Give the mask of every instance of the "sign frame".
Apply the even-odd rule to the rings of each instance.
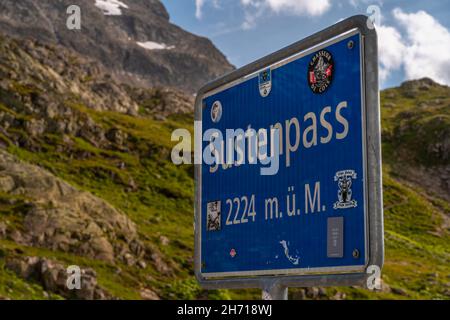
[[[381,271],[384,261],[384,237],[381,162],[381,142],[378,67],[378,49],[376,29],[368,17],[363,15],[356,15],[342,21],[276,52],[229,73],[207,84],[198,91],[195,103],[195,121],[202,121],[202,102],[204,97],[214,91],[221,90],[234,83],[266,69],[272,65],[313,48],[319,49],[321,45],[350,32],[357,30],[361,34],[362,58],[362,88],[364,124],[366,131],[364,135],[366,147],[365,163],[367,176],[366,185],[367,204],[366,241],[368,256],[366,268],[373,265],[378,266]],[[195,204],[194,229],[195,243],[194,266],[196,278],[204,289],[220,289],[261,288],[270,296],[287,298],[287,287],[336,286],[351,286],[356,285],[367,287],[367,279],[370,275],[366,271],[362,272],[345,273],[339,272],[295,275],[279,275],[249,276],[219,279],[215,278],[205,278],[201,272],[201,181],[201,164],[195,164]],[[196,146],[201,148],[201,133],[196,133]]]

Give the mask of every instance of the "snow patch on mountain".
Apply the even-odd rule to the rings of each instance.
[[[123,8],[127,9],[128,7],[126,4],[118,0],[95,0],[95,5],[103,11],[104,15],[122,15],[122,11],[121,8]]]
[[[175,48],[175,46],[167,46],[167,45],[163,43],[159,43],[150,41],[145,41],[147,42],[137,42],[138,45],[148,50],[162,50],[167,49],[165,50],[170,50]]]

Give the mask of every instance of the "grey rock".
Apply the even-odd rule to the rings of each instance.
[[[172,271],[170,267],[164,262],[161,256],[161,255],[156,252],[153,252],[150,257],[153,263],[158,272],[159,272],[166,275],[171,273]]]
[[[346,294],[342,292],[338,292],[331,298],[334,300],[345,300],[346,298]]]
[[[96,272],[90,268],[81,268],[80,283],[82,288],[78,289],[69,289],[67,285],[68,275],[66,267],[62,264],[56,261],[45,258],[35,257],[25,257],[21,258],[15,258],[9,259],[6,263],[6,268],[14,272],[19,276],[25,279],[40,282],[48,298],[48,292],[58,294],[66,298],[85,300],[100,299],[106,299],[111,297],[108,293],[98,286]]]
[[[302,288],[303,289],[298,289],[294,294],[293,298],[296,300],[306,300],[307,298],[306,294],[306,290]]]
[[[404,289],[395,287],[391,287],[391,292],[398,295],[404,296],[408,296],[408,294]]]
[[[433,87],[439,86],[440,85],[431,79],[426,77],[421,79],[406,81],[401,84],[401,88],[404,90],[409,91],[413,91],[419,89],[423,90],[427,90],[428,88]]]
[[[143,254],[142,242],[138,241],[138,236],[135,224],[125,215],[104,201],[86,192],[81,192],[48,172],[36,166],[23,163],[4,151],[0,150],[0,177],[9,177],[7,186],[12,185],[11,178],[14,182],[14,186],[21,186],[14,189],[13,193],[19,195],[26,195],[31,201],[24,219],[23,229],[20,233],[16,228],[8,236],[17,242],[26,245],[46,247],[50,249],[63,251],[111,262],[118,258],[122,259],[126,254],[134,258]]]
[[[45,120],[41,119],[37,120],[38,119],[32,119],[30,120],[25,122],[25,129],[30,136],[35,137],[41,135],[45,132],[46,127]]]
[[[327,293],[326,289],[325,289],[321,287],[319,289],[319,297],[327,297]]]
[[[147,266],[146,262],[142,260],[139,260],[137,264],[141,269],[145,269]]]
[[[124,256],[124,260],[125,262],[128,266],[132,266],[136,264],[136,261],[134,257],[130,253],[126,253]]]
[[[21,277],[27,279],[35,275],[36,270],[35,269],[36,266],[39,261],[39,258],[35,257],[26,257],[23,259],[12,259],[7,261],[5,265],[6,268],[14,272]]]
[[[396,104],[395,103],[387,102],[389,103],[384,103],[384,104],[383,106],[387,108],[391,108],[391,109],[396,107]]]
[[[161,235],[159,238],[160,243],[164,246],[165,246],[169,245],[170,241],[166,236]]]
[[[308,287],[310,288],[306,288],[306,293],[307,297],[313,299],[317,299],[319,296],[319,288],[315,287]]]
[[[13,178],[7,175],[5,176],[0,176],[0,191],[3,192],[7,193],[11,191],[15,188],[15,183]]]
[[[391,292],[391,289],[389,285],[382,279],[381,280],[381,291],[387,293]]]
[[[141,298],[144,300],[160,300],[160,297],[153,291],[147,288],[145,288],[140,291]]]
[[[2,239],[6,238],[7,232],[7,227],[5,223],[6,222],[0,221],[0,239]]]
[[[128,135],[119,129],[115,128],[112,129],[110,129],[106,134],[106,138],[112,142],[116,144],[121,146],[125,143]]]

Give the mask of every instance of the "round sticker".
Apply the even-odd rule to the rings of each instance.
[[[220,121],[222,114],[222,106],[220,102],[218,101],[217,101],[213,103],[211,110],[211,117],[212,121],[216,123]]]
[[[333,59],[331,53],[326,50],[321,50],[314,54],[308,66],[308,82],[309,86],[314,93],[320,94],[326,91],[330,85],[332,81],[334,70],[334,64]]]

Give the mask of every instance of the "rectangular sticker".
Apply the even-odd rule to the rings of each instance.
[[[327,224],[327,257],[332,258],[343,258],[343,227],[344,217],[333,217],[328,219]]]
[[[207,230],[210,231],[219,231],[221,228],[221,201],[216,201],[212,202],[207,203]]]

